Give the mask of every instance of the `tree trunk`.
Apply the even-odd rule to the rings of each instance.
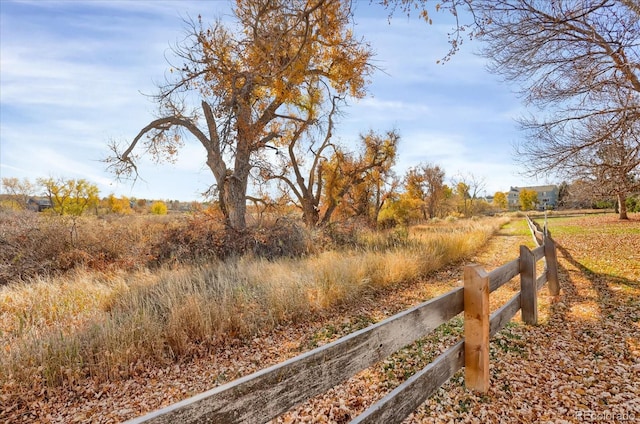
[[[311,199],[311,201],[304,201],[302,205],[303,209],[303,220],[305,224],[308,228],[312,228],[318,225],[319,221],[319,212],[316,206]]]
[[[429,219],[432,219],[436,217],[437,198],[435,194],[431,194],[428,199],[428,211]]]
[[[334,201],[331,201],[328,206],[321,220],[320,224],[321,226],[329,224],[332,214],[336,208],[338,204]]]
[[[373,213],[372,219],[373,221],[374,227],[378,228],[379,224],[378,219],[381,211],[383,207],[386,202],[386,198],[383,198],[383,200],[375,206]]]
[[[234,173],[225,178],[221,195],[222,203],[222,210],[228,225],[235,230],[241,231],[246,228],[246,191],[248,176],[238,176]]]
[[[207,150],[207,164],[214,175],[219,192],[218,196],[221,210],[225,218],[226,224],[234,230],[241,231],[246,229],[246,210],[247,190],[249,175],[251,168],[251,155],[252,151],[248,139],[238,136],[238,140],[236,148],[236,154],[233,170],[228,168],[222,156],[215,146],[215,143],[202,143]]]
[[[624,193],[618,193],[617,196],[618,200],[619,218],[619,219],[623,220],[627,220],[628,218],[626,204],[626,197]]]
[[[232,172],[226,168],[225,164],[221,158],[210,153],[208,157],[207,164],[213,173],[215,178],[219,193],[218,197],[221,211],[225,219],[228,226],[236,230],[244,230],[246,227],[246,191],[248,179],[248,171]]]

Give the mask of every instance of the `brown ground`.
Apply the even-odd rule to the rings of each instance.
[[[558,237],[562,295],[557,303],[550,305],[545,287],[539,296],[540,322],[538,326],[523,326],[518,317],[493,339],[491,347],[491,388],[487,394],[479,395],[465,389],[461,372],[455,375],[406,421],[412,423],[469,422],[488,423],[523,422],[640,422],[640,284],[633,269],[626,278],[594,273],[584,266],[579,253],[585,249],[585,240]],[[409,284],[353,305],[335,310],[315,322],[279,328],[249,342],[223,346],[216,352],[201,355],[191,362],[149,371],[146,375],[122,382],[66,388],[53,391],[23,411],[0,412],[2,420],[12,422],[80,422],[112,423],[129,419],[289,358],[401,311],[461,284],[462,263],[434,274],[426,281]],[[422,367],[459,338],[461,319],[454,319],[452,325],[437,330],[434,335],[380,363],[280,418],[277,422],[347,422]],[[493,238],[485,250],[472,260],[490,270],[515,258],[520,244],[531,245],[531,238],[506,229]],[[517,289],[512,283],[492,294],[492,310],[511,297]],[[598,239],[589,249],[615,248]],[[637,243],[640,252],[640,236],[631,243]]]

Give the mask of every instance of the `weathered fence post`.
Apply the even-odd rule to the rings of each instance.
[[[465,385],[469,388],[483,393],[488,391],[489,387],[489,332],[490,328],[489,311],[489,275],[480,265],[469,265],[464,267],[464,323],[465,341],[464,345],[465,359]]]
[[[536,262],[533,252],[525,246],[520,245],[520,269],[521,291],[521,313],[523,322],[534,325],[537,324],[537,295],[536,272]]]
[[[549,288],[549,292],[551,296],[559,296],[560,290],[558,276],[557,256],[555,242],[551,237],[549,230],[545,232],[544,242],[544,252],[547,270],[547,277]]]

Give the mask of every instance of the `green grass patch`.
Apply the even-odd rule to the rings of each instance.
[[[517,219],[511,221],[502,227],[507,234],[517,236],[530,236],[531,234],[525,219]]]

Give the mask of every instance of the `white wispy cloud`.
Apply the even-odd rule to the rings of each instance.
[[[194,199],[211,184],[213,179],[205,164],[203,148],[194,140],[187,141],[175,164],[157,165],[145,157],[140,163],[141,179],[135,185],[116,183],[100,161],[108,154],[107,143],[110,139],[130,140],[154,117],[155,105],[139,92],[154,94],[168,67],[165,56],[170,54],[170,46],[184,35],[182,17],[203,15],[205,22],[225,13],[228,3],[203,0],[177,1],[168,0],[106,1],[89,0],[63,1],[27,0],[12,3],[2,0],[0,58],[0,141],[1,145],[0,170],[3,176],[29,177],[50,176],[90,179],[100,185],[104,194],[113,191],[150,198]],[[468,43],[446,66],[434,64],[448,51],[446,33],[451,30],[448,23],[430,26],[417,19],[408,20],[397,15],[388,26],[385,12],[361,1],[358,5],[356,34],[365,37],[377,52],[374,63],[382,69],[372,76],[371,97],[351,102],[335,134],[348,145],[369,129],[384,131],[394,128],[402,135],[398,173],[422,161],[439,163],[451,175],[461,170],[470,170],[508,188],[515,169],[511,162],[509,145],[517,135],[512,119],[522,114],[518,100],[484,69],[483,59],[473,54],[474,44]]]

